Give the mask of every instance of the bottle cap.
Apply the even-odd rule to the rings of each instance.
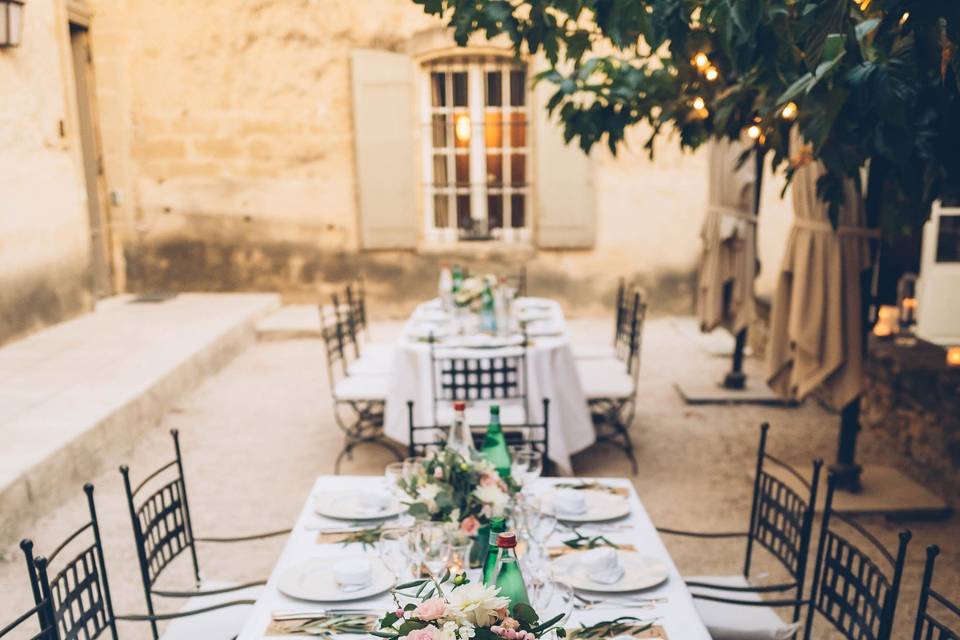
[[[457,401],[459,402],[454,402],[453,407],[454,411],[465,411],[466,405],[466,403],[462,401]]]
[[[491,416],[495,415],[499,416],[500,410],[500,409],[499,405],[491,405],[490,408],[490,412]]]
[[[497,540],[497,548],[515,548],[517,544],[516,535],[514,532],[503,532],[498,535]]]

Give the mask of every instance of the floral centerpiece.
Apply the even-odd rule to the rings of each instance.
[[[508,598],[500,596],[498,587],[469,582],[464,574],[451,577],[448,573],[438,581],[418,580],[398,586],[394,591],[397,608],[381,617],[374,635],[391,640],[536,640],[552,630],[562,637],[566,634],[563,628],[554,626],[564,618],[563,613],[541,623],[537,613],[529,604],[521,603],[512,606]],[[402,606],[403,589],[418,588],[416,595],[406,597],[412,601]],[[446,583],[452,582],[452,588],[445,594],[442,587]]]
[[[419,520],[447,523],[456,528],[465,536],[474,539],[471,563],[476,564],[481,560],[487,544],[490,520],[495,517],[505,517],[519,486],[512,478],[501,478],[492,464],[483,459],[468,460],[455,451],[445,449],[424,460],[417,471],[400,480],[399,485],[409,498],[407,503],[410,514]]]
[[[466,278],[462,281],[459,288],[453,295],[454,304],[458,307],[463,308],[468,308],[475,312],[479,312],[481,308],[483,294],[486,288],[495,289],[499,280],[495,275],[489,274],[481,276],[474,276]]]

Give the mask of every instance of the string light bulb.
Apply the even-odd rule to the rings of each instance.
[[[910,15],[909,11],[905,11],[901,17],[899,21],[899,25],[902,26],[906,23],[910,16]]]
[[[714,81],[719,77],[719,72],[717,68],[713,66],[711,66],[706,69],[704,73],[705,77],[709,81]]]
[[[693,101],[692,105],[695,110],[703,110],[705,107],[705,102],[703,98],[698,96]]]
[[[692,61],[697,68],[701,70],[709,65],[709,59],[704,52],[698,52],[694,57]]]
[[[762,132],[759,126],[755,124],[748,126],[746,133],[747,132],[748,137],[754,140],[758,140],[761,136]]]
[[[953,346],[949,348],[947,352],[947,358],[946,358],[948,366],[955,367],[960,366],[960,347]]]
[[[784,105],[780,112],[780,116],[785,120],[791,120],[795,119],[798,113],[798,107],[795,103],[791,101]]]

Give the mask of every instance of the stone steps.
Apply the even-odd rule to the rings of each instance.
[[[180,398],[254,342],[256,324],[280,305],[278,296],[270,294],[182,294],[167,300],[135,303],[133,296],[120,296],[99,303],[96,311],[0,348],[0,544],[9,544],[13,531],[59,504],[102,470],[114,466],[146,430],[155,427]]]

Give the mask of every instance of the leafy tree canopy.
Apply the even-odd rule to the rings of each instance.
[[[492,38],[506,34],[518,55],[544,53],[550,68],[536,77],[557,87],[547,107],[562,120],[567,141],[576,141],[585,152],[603,142],[616,154],[628,127],[646,122],[651,133],[644,146],[652,156],[657,138],[676,131],[682,147],[694,149],[712,137],[740,138],[745,131],[773,156],[774,167],[785,166],[788,180],[801,158],[789,157],[789,130],[794,124],[828,171],[818,185],[821,197],[832,205],[839,202],[845,177],[860,181],[860,170],[869,165],[872,221],[889,229],[915,228],[925,218],[933,199],[957,197],[960,185],[960,0],[413,0],[429,14],[440,16],[449,24],[458,43],[464,46],[474,32]]]

